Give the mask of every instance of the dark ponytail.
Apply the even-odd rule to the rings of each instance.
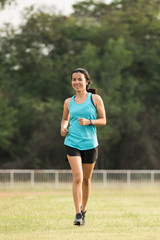
[[[97,94],[97,89],[95,88],[90,88],[90,84],[92,83],[89,73],[84,69],[82,68],[78,68],[74,70],[71,74],[71,79],[73,74],[73,73],[82,72],[80,73],[84,74],[85,77],[87,82],[88,82],[87,87],[86,85],[86,90],[87,92],[91,92],[93,94]]]

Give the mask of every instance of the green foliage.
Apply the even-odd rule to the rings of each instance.
[[[5,32],[0,38],[0,60],[1,64],[0,75],[0,111],[1,116],[0,123],[0,153],[1,157],[0,168],[66,168],[63,141],[59,134],[63,103],[66,98],[73,95],[73,91],[71,87],[71,78],[70,74],[74,68],[83,67],[89,71],[93,81],[93,85],[97,87],[106,107],[108,126],[104,127],[98,127],[98,133],[100,145],[100,156],[96,168],[159,168],[159,134],[159,103],[160,87],[159,83],[160,67],[159,55],[160,49],[159,1],[140,0],[134,1],[128,0],[114,1],[108,5],[99,1],[88,0],[74,4],[74,13],[67,17],[62,15],[48,14],[42,11],[33,12],[33,7],[24,12],[26,23],[20,26],[19,31],[15,31],[11,26],[6,27]]]
[[[0,93],[0,148],[4,150],[10,150],[10,147],[13,135],[16,130],[14,127],[15,124],[17,120],[16,118],[17,112],[17,110],[11,106],[10,105],[9,101]]]
[[[0,9],[4,9],[7,4],[12,4],[10,3],[15,2],[15,0],[0,0]]]

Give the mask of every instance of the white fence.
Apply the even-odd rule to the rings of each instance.
[[[10,170],[0,170],[0,186],[3,187],[8,184],[11,187],[17,186],[15,185],[20,184],[27,183],[32,187],[33,187],[39,184],[46,184],[44,183],[55,185],[53,186],[57,187],[62,183],[71,183],[72,181],[72,174],[71,170],[17,170],[14,169]],[[125,184],[129,186],[135,184],[149,183],[154,184],[160,184],[160,170],[94,170],[92,177],[92,183],[96,183],[100,184],[104,186],[108,186],[111,184]]]

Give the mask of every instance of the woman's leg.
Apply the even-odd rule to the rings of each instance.
[[[90,164],[84,164],[86,163],[82,164],[83,174],[82,192],[82,211],[86,211],[87,209],[87,205],[90,193],[91,183],[91,178],[95,164],[96,163]]]
[[[76,213],[80,213],[81,212],[80,208],[82,203],[82,186],[83,176],[82,165],[82,161],[80,156],[71,156],[67,155],[68,160],[72,170],[73,176],[73,196],[76,212]]]

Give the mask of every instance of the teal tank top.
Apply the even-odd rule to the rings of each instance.
[[[96,130],[96,126],[92,125],[80,125],[78,120],[79,118],[83,118],[95,120],[97,117],[97,111],[94,105],[93,106],[92,95],[93,94],[89,93],[88,94],[86,101],[81,104],[77,104],[74,99],[75,95],[72,97],[69,106],[69,112],[70,116],[69,125],[69,131],[65,138],[64,145],[66,145],[81,150],[85,150],[92,149],[98,146],[98,143]]]

